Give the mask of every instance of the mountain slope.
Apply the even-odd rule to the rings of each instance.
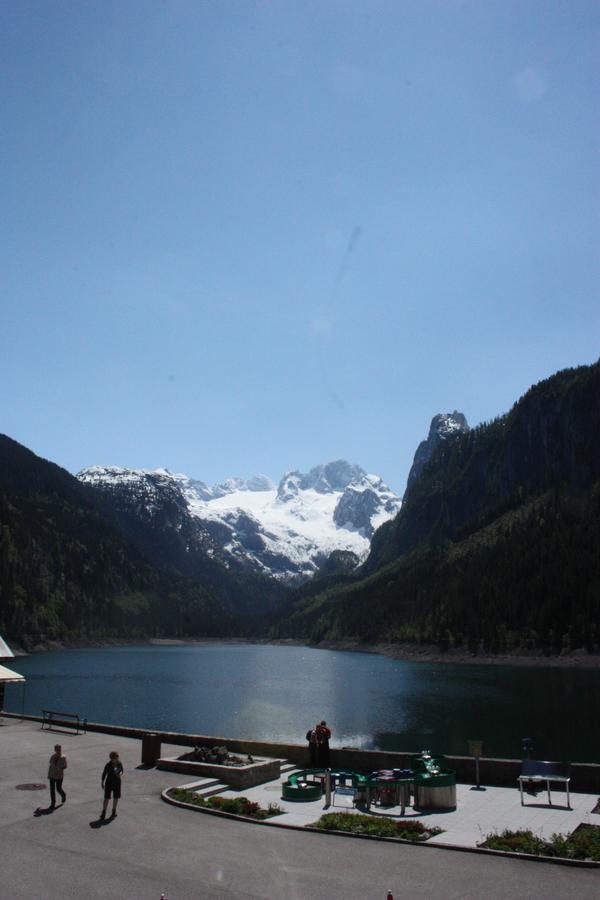
[[[192,514],[183,487],[193,485],[194,492],[204,492],[206,496],[212,496],[211,490],[201,483],[173,475],[166,470],[150,471],[96,466],[81,471],[77,477],[97,507],[128,539],[136,548],[159,567],[191,578],[212,594],[223,599],[238,616],[257,616],[256,626],[279,602],[284,589],[271,579],[252,571],[221,550],[219,542],[200,519]],[[214,490],[217,497],[226,492],[221,485]],[[228,490],[235,489],[232,482]]]
[[[245,610],[218,591],[212,591],[172,569],[160,569],[146,556],[96,507],[90,491],[62,468],[40,458],[11,438],[0,435],[0,631],[27,645],[44,639],[119,636],[225,634],[242,633]]]
[[[496,650],[531,644],[556,651],[564,647],[597,645],[600,619],[600,457],[597,437],[600,425],[600,364],[564,371],[531,388],[506,416],[441,444],[408,489],[400,515],[375,533],[370,556],[357,578],[345,578],[316,595],[295,594],[276,633],[299,637],[434,641],[442,645],[467,643],[472,649]]]

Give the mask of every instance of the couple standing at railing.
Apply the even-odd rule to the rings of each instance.
[[[309,730],[306,735],[309,751],[309,764],[310,768],[322,767],[326,769],[329,765],[329,741],[331,737],[331,731],[327,725],[325,720],[322,721]]]

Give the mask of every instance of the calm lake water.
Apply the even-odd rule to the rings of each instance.
[[[412,663],[370,654],[321,650],[292,646],[210,644],[187,646],[134,646],[39,653],[13,661],[13,667],[27,677],[27,687],[7,686],[6,709],[20,711],[24,689],[24,712],[39,715],[44,708],[76,712],[92,721],[237,738],[259,739],[301,743],[309,726],[324,717],[333,728],[333,745],[414,751],[426,748],[441,753],[466,755],[468,738],[483,739],[485,756],[520,758],[522,736],[533,737],[536,757],[598,762],[600,753],[600,670],[580,669]]]

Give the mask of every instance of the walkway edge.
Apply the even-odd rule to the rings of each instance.
[[[175,787],[164,788],[161,794],[162,800],[169,804],[204,814],[216,816],[254,825],[264,826],[345,838],[398,844],[492,856],[496,856],[535,862],[543,862],[552,864],[582,868],[600,869],[600,863],[592,860],[580,860],[512,852],[483,848],[441,843],[429,840],[422,842],[371,835],[363,835],[331,830],[326,831],[308,826],[295,825],[274,821],[254,819],[236,814],[200,806],[175,799],[167,793]]]

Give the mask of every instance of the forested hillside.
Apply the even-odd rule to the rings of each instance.
[[[20,643],[33,644],[41,640],[79,638],[242,634],[246,628],[253,632],[262,625],[250,617],[256,610],[258,588],[245,592],[239,589],[239,582],[222,568],[220,584],[217,575],[218,564],[211,565],[207,585],[182,573],[174,566],[157,566],[153,559],[136,546],[94,505],[87,489],[66,471],[42,459],[8,437],[0,435],[0,632]]]
[[[541,647],[553,652],[575,647],[597,648],[600,623],[600,364],[563,371],[530,389],[506,416],[456,437],[439,448],[407,492],[401,513],[375,533],[371,554],[359,575],[315,593],[309,589],[295,595],[274,634],[314,639],[409,640],[495,652],[522,646]]]

